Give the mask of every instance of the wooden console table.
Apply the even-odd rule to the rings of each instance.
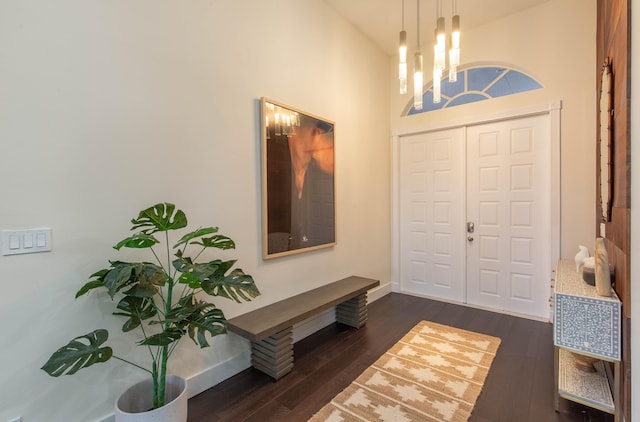
[[[560,260],[557,265],[554,294],[555,398],[555,407],[557,412],[560,397],[613,414],[616,422],[620,421],[619,391],[620,379],[621,341],[620,337],[621,327],[621,304],[614,292],[610,298],[597,295],[594,287],[584,282],[581,275],[577,272],[574,260]],[[597,371],[592,373],[581,371],[574,366],[574,357],[570,352],[600,359],[594,366]],[[609,362],[613,362],[613,372]]]
[[[380,285],[379,281],[362,277],[352,276],[258,309],[228,320],[227,325],[228,330],[249,339],[252,346],[252,366],[277,380],[291,371],[293,367],[293,325],[330,308],[335,307],[336,321],[357,328],[364,326],[367,320],[367,291]]]

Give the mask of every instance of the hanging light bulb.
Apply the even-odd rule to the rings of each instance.
[[[434,48],[433,71],[433,102],[438,104],[441,100],[441,78],[443,70],[446,66],[445,26],[445,21],[442,15],[442,0],[436,0],[436,17],[437,15],[436,27],[434,31]]]
[[[404,0],[402,2],[402,29],[399,36],[399,81],[400,89],[399,87],[400,94],[405,94],[407,91],[407,51],[406,32],[404,29]]]
[[[453,4],[452,19],[451,46],[449,53],[449,78],[450,82],[457,82],[457,68],[460,64],[460,17],[457,13],[457,0],[452,0]]]
[[[423,97],[422,93],[423,85],[423,59],[422,55],[420,51],[420,0],[416,0],[417,6],[417,50],[414,56],[414,109],[421,110],[423,106]]]
[[[400,31],[400,38],[399,57],[400,55],[399,71],[400,94],[405,94],[407,91],[407,52],[406,35],[406,31]]]
[[[437,39],[437,55],[436,59],[438,67],[442,69],[446,68],[446,51],[445,40],[444,42],[445,36],[444,31],[440,31],[438,28]],[[439,18],[438,21],[444,22],[444,18]],[[440,26],[440,23],[437,25]]]
[[[457,82],[457,68],[459,64],[460,60],[460,49],[451,48],[449,52],[449,82]]]
[[[460,17],[457,13],[457,1],[453,0],[452,24],[451,41],[452,44],[451,47],[456,49],[460,49]]]
[[[433,102],[437,104],[438,103],[440,103],[441,99],[441,87],[442,69],[439,68],[434,65],[433,74]]]
[[[446,66],[446,48],[445,41],[446,37],[445,32],[445,20],[442,14],[442,0],[437,0],[437,14],[436,37],[436,43],[437,47],[435,61],[435,62],[439,68],[444,69]]]
[[[419,50],[415,53],[414,60],[414,108],[417,110],[421,110],[423,106],[423,97],[422,93],[423,83],[423,57]]]
[[[438,42],[439,34],[437,28],[435,31],[434,54],[434,66],[443,69],[446,67],[446,56],[444,48],[444,44]]]
[[[451,51],[456,51],[457,53],[454,58],[455,62],[454,63],[456,66],[460,64],[460,57],[459,53],[460,49],[460,19],[459,15],[455,15],[452,19],[451,47]]]

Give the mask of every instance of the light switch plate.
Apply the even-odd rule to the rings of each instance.
[[[51,234],[51,228],[43,227],[33,228],[11,229],[0,230],[0,250],[3,255],[11,255],[44,252],[51,251],[52,247]]]

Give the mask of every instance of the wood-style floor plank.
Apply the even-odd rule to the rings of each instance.
[[[565,422],[572,421],[612,422],[614,416],[561,399],[560,412],[554,412],[553,340],[551,324],[529,320],[473,308],[399,294],[392,293],[370,304],[368,324],[359,330],[335,324],[329,326],[295,344],[294,351],[295,358],[293,371],[275,383],[267,376],[251,368],[246,370],[189,400],[189,422],[240,421],[254,422],[263,421],[304,422],[342,390],[417,323],[424,319],[501,338],[502,342],[470,419],[473,422]]]

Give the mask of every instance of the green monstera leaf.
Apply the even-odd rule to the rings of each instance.
[[[184,334],[184,330],[180,329],[176,327],[170,327],[157,334],[150,335],[143,340],[137,343],[141,345],[158,346],[167,346],[177,341],[179,341]]]
[[[90,278],[93,279],[88,282],[76,293],[75,298],[77,298],[96,288],[104,287],[104,276],[108,273],[109,269],[103,269],[91,275]]]
[[[235,264],[236,260],[231,260],[218,263],[218,267],[214,273],[200,284],[202,288],[207,294],[214,296],[219,296],[234,300],[239,303],[241,302],[240,298],[246,301],[250,301],[253,298],[257,297],[260,293],[253,279],[250,275],[244,273],[242,269],[235,269],[227,274],[227,271]]]
[[[85,335],[77,337],[72,340],[66,345],[57,350],[41,368],[51,376],[56,377],[63,375],[70,375],[74,374],[80,369],[89,367],[96,363],[100,363],[105,362],[112,357],[112,349],[109,347],[101,347],[108,339],[108,331],[103,329],[99,329]]]
[[[174,204],[168,203],[159,203],[140,212],[138,218],[131,221],[133,225],[131,231],[142,228],[141,233],[150,234],[183,228],[187,226],[187,219],[185,213],[181,210],[176,210]]]
[[[205,236],[209,234],[217,233],[219,227],[208,227],[204,228],[200,228],[196,230],[183,235],[181,239],[172,247],[175,248],[186,244],[192,240]]]
[[[222,311],[214,306],[216,305],[203,302],[198,302],[198,311],[191,320],[188,327],[188,333],[190,337],[195,343],[199,344],[201,348],[210,347],[205,334],[209,333],[211,337],[227,333],[226,324],[226,319]]]
[[[180,252],[175,255],[179,258],[173,261],[173,265],[176,270],[181,273],[177,280],[179,283],[188,284],[190,288],[197,289],[201,287],[201,283],[206,280],[215,273],[222,261],[216,260],[206,263],[193,263],[190,257],[183,257]]]
[[[121,241],[112,248],[119,250],[123,247],[140,249],[149,248],[159,243],[160,243],[155,237],[149,234],[143,233],[137,233],[132,236],[126,238]]]
[[[125,294],[139,296],[150,296],[157,293],[159,287],[163,286],[166,281],[166,276],[162,268],[155,264],[143,262],[139,263],[132,263],[117,261],[111,262],[111,267],[103,277],[103,284],[107,289],[110,296],[113,299],[116,293],[127,287],[131,289]]]
[[[215,235],[210,237],[201,239],[201,242],[192,242],[195,244],[201,245],[206,248],[215,248],[224,250],[231,249],[235,249],[235,242],[227,236],[221,235]]]
[[[202,348],[209,347],[206,335],[208,333],[213,337],[227,332],[226,325],[226,319],[222,311],[213,304],[196,299],[195,295],[192,293],[181,298],[171,311],[167,316],[165,321],[171,323],[177,327],[186,328],[191,339]]]
[[[215,248],[223,250],[231,249],[235,249],[235,242],[228,237],[220,234],[216,234],[218,231],[218,227],[209,227],[205,228],[202,228],[186,234],[173,246],[176,248],[182,245],[186,245],[188,243],[201,246],[205,248]],[[215,234],[209,237],[203,237],[210,234]]]
[[[121,312],[115,312],[112,314],[128,317],[122,328],[123,332],[128,332],[140,326],[143,320],[147,320],[157,315],[157,310],[152,299],[144,297],[125,296],[118,304],[117,307]]]

